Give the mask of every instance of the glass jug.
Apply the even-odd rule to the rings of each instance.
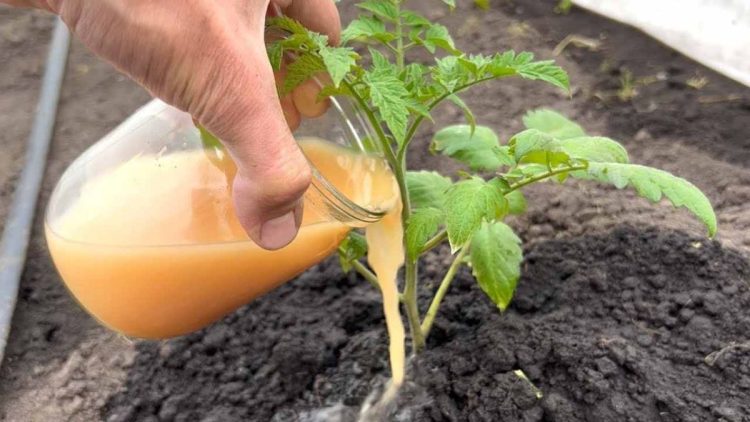
[[[319,118],[304,120],[294,136],[303,143],[312,135],[326,140],[303,150],[312,164],[313,181],[306,194],[303,224],[295,241],[278,251],[265,251],[249,240],[234,216],[231,193],[234,164],[219,150],[205,147],[190,115],[157,100],[150,102],[77,158],[64,173],[51,196],[45,219],[45,233],[52,258],[67,287],[84,308],[106,326],[130,336],[146,338],[168,338],[200,329],[288,280],[331,254],[352,227],[361,227],[381,219],[388,205],[362,202],[347,164],[365,158],[366,181],[385,175],[393,179],[366,122],[354,104],[343,98],[332,98],[328,111]]]

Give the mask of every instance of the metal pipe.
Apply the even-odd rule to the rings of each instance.
[[[50,142],[53,132],[60,92],[68,55],[70,35],[65,24],[57,17],[48,55],[47,64],[43,79],[35,119],[28,140],[25,162],[15,192],[13,202],[9,211],[0,245],[0,364],[3,357],[9,334],[12,316],[16,301],[21,276],[23,271],[38,198],[44,174]]]

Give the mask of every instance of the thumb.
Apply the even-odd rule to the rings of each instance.
[[[311,181],[311,169],[287,125],[280,103],[271,66],[263,50],[245,65],[240,77],[232,78],[229,91],[220,89],[213,92],[221,93],[215,101],[209,101],[218,107],[206,107],[207,112],[202,116],[198,116],[198,120],[224,143],[237,166],[237,172],[233,186],[233,198],[238,219],[249,235],[258,245],[266,249],[278,249],[288,244],[295,238],[302,219],[302,197]]]

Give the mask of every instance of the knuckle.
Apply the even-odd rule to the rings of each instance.
[[[279,160],[267,170],[263,176],[263,180],[259,180],[259,200],[270,206],[287,204],[293,202],[303,195],[309,186],[312,176],[311,170],[307,161],[301,153],[297,153],[292,157],[288,157]],[[295,157],[300,155],[300,159]]]

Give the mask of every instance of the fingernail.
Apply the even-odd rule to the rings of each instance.
[[[279,249],[289,244],[296,236],[298,229],[297,219],[293,210],[279,217],[269,220],[262,224],[260,232],[260,246],[272,250]]]

